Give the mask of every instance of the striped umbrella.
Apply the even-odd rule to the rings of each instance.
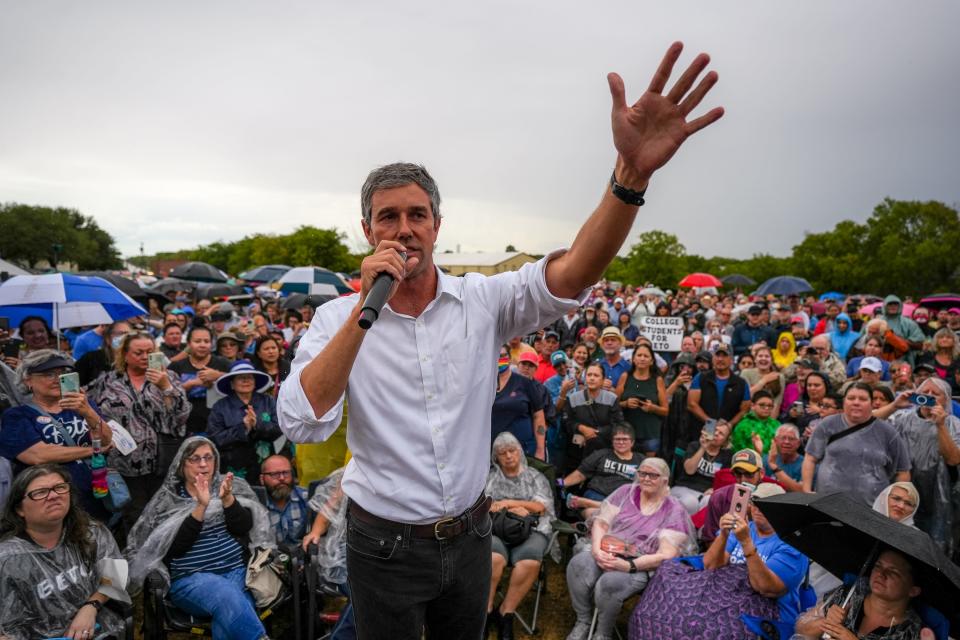
[[[290,270],[279,279],[280,291],[286,293],[323,294],[338,296],[355,292],[342,278],[332,271],[319,267],[297,267]]]
[[[146,314],[146,310],[130,297],[102,278],[61,273],[43,275],[15,276],[0,285],[0,316],[8,317],[11,326],[17,325],[28,316],[42,316],[55,331],[64,328],[105,324]]]

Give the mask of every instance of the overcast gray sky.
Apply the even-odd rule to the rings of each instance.
[[[628,100],[638,97],[671,40],[684,41],[683,66],[699,51],[709,51],[721,79],[700,110],[723,104],[726,117],[692,138],[653,180],[628,244],[643,230],[660,229],[676,234],[692,253],[746,257],[758,251],[784,255],[808,232],[828,230],[841,218],[864,220],[884,197],[960,202],[958,104],[960,100],[960,3],[954,1],[628,2],[261,2],[61,2],[0,0],[0,200],[78,208],[115,236],[124,255],[184,248],[258,232],[283,234],[302,224],[340,228],[360,247],[359,188],[371,167],[400,159],[425,163],[439,183],[445,206],[438,250],[502,251],[507,243],[537,253],[568,244],[603,190],[613,163],[606,72],[619,71],[626,81]]]

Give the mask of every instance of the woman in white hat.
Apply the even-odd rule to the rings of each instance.
[[[274,447],[275,441],[282,436],[277,417],[275,399],[267,391],[272,382],[268,375],[255,369],[248,360],[239,360],[231,366],[230,371],[216,381],[217,390],[226,395],[214,405],[209,416],[207,435],[217,446],[220,453],[220,473],[231,472],[253,484],[259,483],[259,468],[262,461],[274,453],[288,452],[286,445],[277,452]]]

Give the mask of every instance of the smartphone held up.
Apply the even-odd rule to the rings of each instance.
[[[729,512],[732,515],[737,516],[745,520],[747,519],[747,507],[751,500],[753,491],[750,487],[740,484],[735,484]]]
[[[61,396],[63,396],[69,393],[78,393],[80,390],[80,385],[79,374],[75,372],[59,375],[59,381]]]

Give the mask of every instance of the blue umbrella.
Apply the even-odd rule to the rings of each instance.
[[[767,280],[757,289],[756,294],[762,296],[770,294],[777,295],[789,295],[802,293],[812,291],[813,287],[803,278],[791,276],[778,276]]]
[[[821,295],[819,299],[821,302],[829,300],[837,301],[841,301],[847,297],[843,293],[833,291],[835,292],[828,292]]]
[[[28,316],[41,316],[55,331],[63,328],[104,324],[126,319],[147,313],[144,308],[116,287],[102,278],[61,273],[43,275],[15,276],[0,285],[0,316],[8,317],[11,326],[17,325]]]

